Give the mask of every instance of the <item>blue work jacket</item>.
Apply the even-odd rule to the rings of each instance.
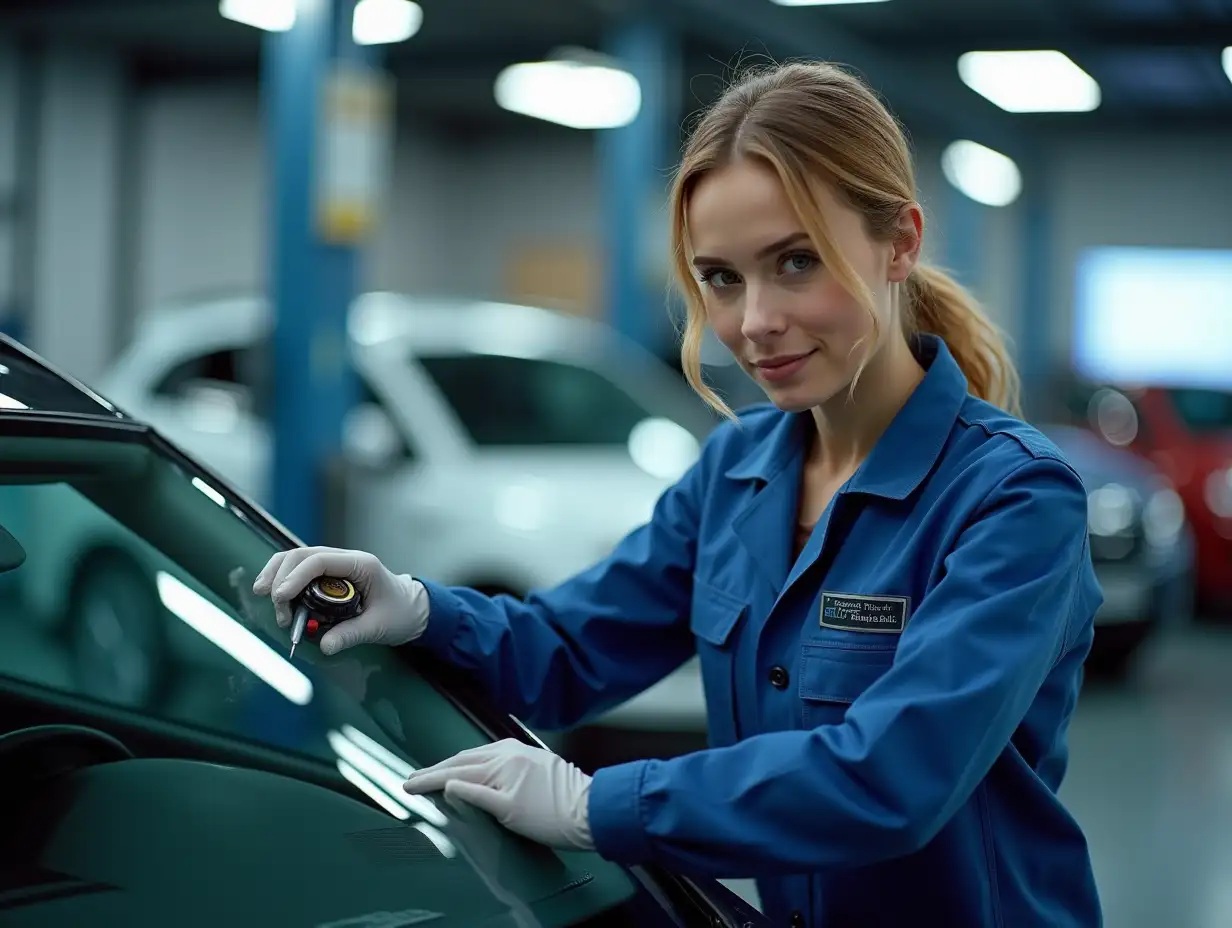
[[[588,803],[596,850],[609,859],[631,864],[653,860],[695,875],[757,878],[765,912],[775,924],[849,928],[932,925],[948,928],[1092,928],[1103,923],[1085,836],[1056,796],[1068,759],[1066,736],[1102,596],[1088,552],[1086,491],[1056,446],[1029,425],[970,395],[962,372],[940,338],[922,335],[912,342],[926,375],[857,472],[836,494],[798,558],[792,546],[810,416],[758,405],[713,431],[693,469],[663,494],[649,523],[628,535],[609,557],[579,576],[521,602],[427,582],[432,614],[420,644],[477,676],[504,708],[543,728],[566,727],[616,706],[699,654],[709,721],[710,749],[672,759],[638,761],[596,771]]]

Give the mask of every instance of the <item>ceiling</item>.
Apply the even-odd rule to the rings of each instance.
[[[1220,48],[1232,44],[1232,0],[893,0],[883,3],[786,8],[764,0],[661,0],[651,7],[682,39],[682,101],[689,110],[707,101],[741,60],[821,56],[850,63],[880,89],[910,125],[984,137],[1004,150],[1032,145],[1040,132],[1232,125],[1232,85],[1219,63]],[[425,11],[424,27],[412,41],[386,49],[386,63],[399,79],[399,98],[408,112],[448,127],[484,133],[525,129],[529,121],[501,112],[492,99],[492,79],[506,63],[540,57],[561,44],[599,48],[609,27],[635,14],[639,0],[419,0]],[[213,0],[0,0],[0,33],[31,39],[58,38],[117,47],[129,58],[140,81],[162,81],[228,74],[256,78],[262,33],[221,19]],[[955,63],[962,51],[1054,47],[1066,52],[1101,84],[1103,103],[1094,114],[1010,115],[967,89],[958,79]],[[537,123],[531,131],[553,131]]]
[[[957,81],[953,62],[963,51],[1056,48],[1065,52],[1100,83],[1104,102],[1095,119],[1134,120],[1179,117],[1217,118],[1232,116],[1232,84],[1220,65],[1220,49],[1232,44],[1232,0],[914,0],[903,0],[898,15],[889,16],[891,3],[829,8],[830,19],[847,28],[868,36],[884,48],[941,63]]]

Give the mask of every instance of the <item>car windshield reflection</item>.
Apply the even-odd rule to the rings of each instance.
[[[251,594],[252,578],[280,547],[204,478],[186,472],[173,461],[135,442],[8,438],[0,454],[7,462],[0,480],[0,522],[24,552],[20,565],[0,576],[5,594],[0,612],[0,673],[85,698],[328,763],[395,817],[439,825],[444,818],[430,800],[406,795],[399,787],[412,767],[431,763],[490,739],[386,649],[366,648],[328,659],[308,642],[289,660],[287,634],[276,625],[270,602]]]
[[[550,851],[519,839],[482,814],[402,791],[409,772],[492,740],[491,735],[448,693],[389,648],[362,647],[328,658],[306,640],[290,660],[288,633],[278,628],[270,600],[252,595],[253,577],[285,543],[256,511],[231,496],[143,431],[83,424],[75,432],[89,437],[6,434],[0,453],[0,575],[0,677],[114,712],[129,713],[261,751],[276,751],[282,770],[294,758],[319,781],[330,768],[344,792],[347,783],[394,819],[422,833],[445,859],[456,859],[489,893],[477,897],[465,881],[441,889],[463,913],[492,899],[547,926],[661,924],[664,914],[627,871],[589,854]],[[540,908],[537,903],[556,898],[561,886],[579,887],[569,903]]]

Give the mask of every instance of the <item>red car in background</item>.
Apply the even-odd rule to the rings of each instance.
[[[1111,444],[1128,449],[1152,462],[1173,485],[1181,498],[1193,531],[1196,549],[1195,602],[1200,611],[1232,609],[1232,391],[1193,387],[1127,387],[1071,383],[1065,391],[1069,419],[1093,430]]]

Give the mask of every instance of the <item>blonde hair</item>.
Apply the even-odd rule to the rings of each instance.
[[[681,350],[682,369],[692,388],[713,408],[729,418],[735,415],[703,380],[700,355],[706,320],[701,289],[689,262],[687,218],[688,200],[697,183],[710,172],[742,158],[758,159],[775,171],[808,234],[817,247],[827,268],[870,314],[873,322],[872,345],[878,342],[879,326],[872,294],[834,243],[819,204],[823,185],[829,183],[864,219],[869,233],[879,241],[893,238],[903,209],[916,201],[914,170],[906,138],[897,121],[863,82],[831,63],[790,63],[749,72],[706,112],[691,134],[672,187],[670,207],[674,269],[688,306]],[[972,394],[1019,415],[1019,381],[999,330],[985,317],[972,295],[939,268],[918,265],[904,284],[902,321],[907,334],[930,333],[942,338],[966,377]],[[869,347],[857,373],[857,380],[872,351]]]

